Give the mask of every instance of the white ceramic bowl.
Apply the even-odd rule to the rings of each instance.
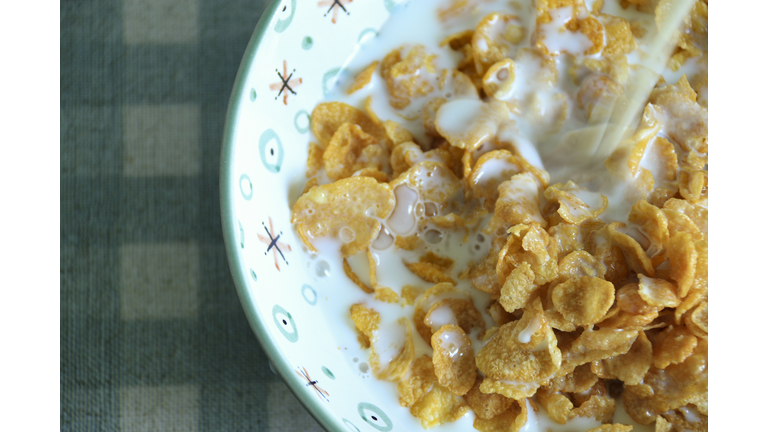
[[[332,0],[299,4],[297,0],[272,1],[265,11],[255,30],[242,61],[231,96],[222,151],[220,180],[223,230],[231,269],[243,307],[253,329],[276,370],[301,402],[327,430],[356,431],[422,430],[419,421],[398,405],[395,384],[377,381],[367,369],[368,353],[360,349],[348,313],[348,305],[334,301],[341,289],[358,289],[347,279],[336,263],[331,263],[330,276],[322,279],[315,273],[315,262],[309,258],[290,224],[291,207],[304,187],[307,150],[310,141],[309,114],[333,85],[345,62],[360,42],[376,35],[396,4],[393,0],[355,1],[341,0],[335,7]]]

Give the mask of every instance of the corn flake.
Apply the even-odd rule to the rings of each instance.
[[[540,201],[540,187],[536,177],[532,174],[527,172],[512,176],[509,180],[503,182],[497,187],[499,196],[496,202],[494,214],[502,219],[512,225],[536,223],[546,227],[546,222],[542,216],[539,209]]]
[[[618,222],[614,222],[607,226],[612,239],[621,249],[630,267],[639,274],[641,273],[653,277],[655,273],[652,264],[645,251],[635,239],[619,230],[626,228],[625,224]]]
[[[379,63],[378,61],[374,61],[356,76],[353,82],[347,90],[347,94],[352,94],[357,91],[363,88],[370,83],[372,77]]]
[[[528,263],[535,275],[534,284],[541,285],[550,282],[558,276],[557,269],[557,243],[551,239],[546,231],[537,225],[529,225],[519,224],[508,230],[511,234],[508,238],[507,244],[503,247],[498,256],[496,271],[499,282],[506,281],[507,276],[516,268],[524,262]]]
[[[600,321],[609,310],[614,301],[614,286],[609,282],[595,277],[583,276],[571,279],[558,285],[553,289],[552,296],[553,303],[557,311],[573,324],[581,326],[590,326]]]
[[[662,332],[657,335],[654,345],[653,356],[653,364],[656,368],[663,369],[667,368],[671,364],[677,364],[682,362],[691,355],[697,346],[698,340],[685,326],[676,325],[672,325],[665,328]]]
[[[653,360],[653,350],[652,345],[643,331],[640,331],[629,351],[625,354],[606,359],[600,361],[605,368],[606,372],[622,381],[627,385],[636,385],[641,383],[643,378],[650,368]]]
[[[561,393],[552,390],[547,387],[542,387],[537,390],[536,396],[537,400],[544,408],[550,418],[557,423],[565,425],[573,408],[573,402],[566,396]]]
[[[379,313],[360,304],[353,304],[350,309],[350,315],[358,332],[358,340],[363,348],[369,348],[371,345],[370,341],[373,337],[373,332],[378,330],[380,319]]]
[[[558,212],[563,219],[567,222],[577,225],[588,219],[597,218],[607,208],[608,200],[604,195],[592,192],[580,187],[571,181],[565,184],[559,183],[549,186],[544,192],[544,196],[551,202],[557,201],[560,205]]]
[[[462,328],[451,324],[443,326],[431,336],[431,344],[434,350],[433,357],[433,362],[436,375],[440,384],[456,395],[463,396],[473,387],[477,376],[473,350],[471,341]]]
[[[629,351],[638,335],[638,331],[609,329],[600,328],[599,330],[585,330],[567,349],[563,351],[562,364],[559,374],[563,375],[574,370],[577,366],[594,361],[609,358],[626,353]]]
[[[412,415],[420,419],[423,428],[428,429],[446,423],[456,421],[465,415],[468,411],[469,407],[462,397],[454,394],[444,387],[435,383],[432,389],[418,401],[412,405],[410,410]]]
[[[684,299],[693,283],[696,272],[698,254],[691,235],[687,233],[680,232],[675,234],[669,241],[667,246],[670,265],[670,276],[677,284],[677,296]]]
[[[393,209],[395,202],[392,189],[387,183],[378,183],[375,179],[368,177],[352,177],[329,184],[315,187],[298,199],[293,208],[292,222],[302,240],[311,250],[316,251],[311,240],[327,236],[338,236],[342,229],[349,230],[354,234],[353,239],[343,245],[341,249],[343,256],[347,257],[366,249],[378,235],[381,225],[377,219],[386,219]]]
[[[433,363],[431,357],[425,355],[415,360],[410,366],[409,370],[398,383],[397,387],[399,396],[400,405],[404,407],[410,407],[424,396],[431,389],[433,384],[437,381],[437,377],[435,376]]]
[[[513,401],[512,405],[505,411],[491,418],[487,419],[478,416],[474,421],[473,427],[482,432],[516,432],[523,429],[527,422],[527,411],[526,402],[521,400]]]
[[[374,374],[379,380],[398,381],[407,372],[414,359],[415,353],[411,325],[405,317],[401,317],[396,324],[403,327],[405,331],[405,340],[404,344],[395,357],[390,360],[386,366],[383,365],[376,348],[376,339],[378,330],[374,330],[371,340],[372,344],[372,348],[369,363]]]
[[[379,145],[377,139],[363,131],[359,126],[348,123],[344,123],[337,129],[323,155],[324,167],[329,178],[336,180],[352,176],[355,172],[365,168],[374,168],[378,170],[384,170],[388,168],[389,158],[388,150]]]
[[[385,139],[385,134],[383,128],[378,125],[373,121],[364,113],[349,105],[339,102],[329,102],[318,104],[312,112],[310,122],[313,133],[319,142],[319,146],[324,149],[327,148],[333,136],[342,124],[347,123],[356,125],[361,128],[363,132],[380,140]]]
[[[569,417],[572,418],[579,417],[592,418],[602,422],[603,423],[611,423],[616,406],[616,402],[611,397],[605,396],[601,396],[591,395],[589,399],[576,408],[571,411]]]

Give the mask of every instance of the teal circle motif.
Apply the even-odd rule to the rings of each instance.
[[[253,269],[250,269],[250,275],[254,281],[257,281],[257,276]]]
[[[353,432],[360,432],[360,430],[352,423],[347,419],[346,418],[342,418],[342,422],[346,425],[349,430]]]
[[[250,95],[250,99],[252,102],[256,100],[257,96],[255,89],[251,89]]]
[[[392,421],[388,417],[381,409],[374,405],[369,403],[361,402],[358,406],[358,412],[362,419],[371,426],[382,432],[392,431],[393,425]],[[366,409],[369,413],[365,413]]]
[[[302,49],[307,50],[311,49],[313,45],[313,41],[312,37],[308,36],[306,36],[302,41],[301,45]]]
[[[336,78],[340,73],[342,69],[341,67],[336,67],[326,72],[323,76],[322,80],[323,92],[324,96],[326,96],[332,91],[332,87],[335,83]],[[331,87],[329,89],[329,83]]]
[[[298,132],[303,134],[309,131],[310,125],[310,117],[309,113],[305,110],[300,110],[296,115],[294,119],[294,125]],[[303,127],[299,125],[299,119],[300,119],[302,115],[306,117],[307,126]]]
[[[244,248],[244,230],[240,221],[238,220],[239,231],[240,235],[240,244],[241,248]]]
[[[275,26],[275,32],[279,33],[283,32],[291,23],[295,13],[297,1],[295,0],[291,0],[291,10],[290,14],[287,18],[278,20]],[[283,11],[286,7],[284,5]]]
[[[276,304],[273,308],[272,312],[274,321],[281,334],[290,342],[294,343],[298,341],[298,332],[294,321],[290,313],[280,306]]]
[[[327,367],[323,366],[322,365],[321,369],[324,374],[330,378],[334,380],[335,380],[335,376],[334,375]]]
[[[248,175],[243,173],[240,177],[239,182],[240,190],[243,197],[246,201],[250,200],[252,198],[253,194],[253,188],[252,183]],[[249,193],[246,193],[243,187],[243,183],[244,181],[248,181]]]
[[[316,304],[318,299],[316,291],[309,285],[305,283],[302,287],[301,293],[304,298],[310,305],[314,305]],[[311,293],[311,300],[307,293]]]
[[[284,150],[279,136],[271,129],[266,129],[261,135],[259,139],[259,154],[264,167],[269,171],[273,173],[279,173],[284,157]],[[276,144],[269,144],[273,142]]]
[[[365,29],[359,34],[358,39],[358,44],[370,34],[373,34],[373,37],[377,37],[378,33],[375,28],[371,28],[370,27]]]

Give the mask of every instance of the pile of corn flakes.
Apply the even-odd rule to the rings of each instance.
[[[660,78],[635,129],[603,163],[612,183],[623,185],[620,193],[607,195],[589,188],[583,178],[551,183],[551,174],[523,151],[515,115],[557,132],[569,118],[582,118],[587,125],[607,120],[609,107],[619,105],[633,69],[626,56],[638,51],[637,40],[649,30],[636,22],[601,12],[603,0],[597,0],[589,11],[582,0],[535,0],[536,22],[505,13],[491,13],[474,28],[454,35],[442,42],[464,57],[454,69],[439,69],[423,45],[393,50],[361,72],[348,88],[351,93],[367,87],[375,73],[383,79],[394,110],[422,102],[420,122],[430,142],[417,141],[404,125],[377,117],[369,100],[361,110],[340,102],[320,103],[310,115],[315,142],[309,146],[306,189],[293,208],[293,225],[308,249],[314,252],[317,238],[338,238],[346,275],[374,300],[413,308],[413,318],[397,320],[405,343],[385,359],[374,343],[384,319],[369,303],[352,305],[349,312],[362,347],[371,348],[370,363],[377,378],[396,383],[400,402],[426,429],[457,420],[472,410],[477,431],[521,431],[531,414],[543,410],[555,423],[564,424],[577,418],[589,418],[604,424],[591,431],[629,431],[633,426],[612,423],[618,402],[639,425],[655,425],[655,431],[707,430],[708,396],[708,158],[706,71],[668,84]],[[692,59],[707,62],[707,0],[698,0],[681,28],[668,67],[674,71]],[[430,250],[430,230],[483,234],[490,244],[489,254],[458,270],[454,259]],[[390,245],[396,250],[419,252],[420,258],[403,264],[432,288],[412,286],[390,287],[378,283],[373,244]],[[623,0],[620,7],[654,15],[659,26],[672,0]],[[467,128],[458,131],[440,119],[451,115],[446,104],[457,102],[476,111]],[[558,89],[558,56],[572,61],[569,78],[577,90],[575,95]],[[346,259],[361,253],[367,255],[370,273],[366,280],[353,272]],[[462,281],[487,294],[488,305],[478,305],[456,285]],[[439,14],[445,20],[472,6],[470,0],[455,0]],[[621,221],[607,216],[610,207],[624,202],[629,214]],[[432,349],[432,354],[417,356],[413,338],[422,338]],[[580,43],[552,41],[554,29]],[[521,73],[523,66],[537,68],[534,77]],[[455,96],[452,102],[441,96],[448,90]]]

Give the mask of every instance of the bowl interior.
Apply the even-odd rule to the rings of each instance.
[[[309,119],[313,107],[327,95],[344,69],[345,61],[369,38],[375,37],[397,3],[391,0],[369,2],[325,1],[297,6],[297,0],[274,1],[266,10],[245,53],[231,98],[223,146],[221,178],[222,220],[230,265],[244,309],[253,328],[275,368],[298,398],[327,430],[422,430],[407,408],[399,407],[395,384],[376,380],[371,374],[366,351],[361,350],[348,312],[351,296],[363,294],[344,274],[339,261],[322,257],[311,259],[290,225],[291,207],[304,188],[307,151],[311,138]],[[457,422],[444,429],[452,430],[472,426]]]

